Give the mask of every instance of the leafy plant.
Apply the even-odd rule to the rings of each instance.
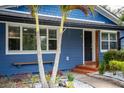
[[[109,62],[110,69],[113,73],[113,75],[116,75],[116,71],[121,69],[121,63],[119,61],[113,60]]]
[[[117,51],[111,50],[109,51],[104,53],[104,54],[103,58],[106,64],[109,64],[109,61],[113,60],[117,58]]]
[[[105,72],[105,63],[103,61],[99,66],[99,74],[103,75]]]
[[[68,79],[68,81],[73,81],[74,79],[74,77],[72,73],[68,73],[67,77]]]

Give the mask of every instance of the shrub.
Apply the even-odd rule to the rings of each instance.
[[[99,74],[103,75],[105,71],[105,64],[106,63],[102,62],[101,63],[99,66]]]
[[[119,61],[113,60],[109,62],[109,64],[110,68],[113,73],[113,75],[116,75],[116,71],[122,71],[124,77],[124,62],[123,61]]]
[[[124,64],[122,61],[120,61],[113,60],[109,62],[110,70],[113,71],[113,75],[116,75],[116,71],[123,71],[124,69],[123,70]]]
[[[124,51],[120,51],[118,52],[118,56],[117,60],[120,61],[124,61]]]
[[[122,51],[123,50],[119,51],[111,50],[109,51],[104,53],[104,57],[103,58],[106,64],[110,64],[109,63],[111,60],[124,61],[124,50]]]
[[[105,52],[103,57],[106,64],[109,64],[109,61],[113,60],[117,58],[117,51],[111,50],[112,51]]]
[[[117,65],[117,61],[114,60],[109,62],[110,69],[113,73],[113,75],[116,75],[117,67],[118,69]]]

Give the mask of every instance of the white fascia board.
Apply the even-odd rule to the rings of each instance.
[[[14,16],[23,17],[33,18],[32,17],[29,12],[25,12],[13,10],[5,9],[0,9],[0,13],[3,14]],[[91,23],[95,23],[104,24],[105,22],[100,21],[88,20],[84,19],[70,18],[69,17],[67,18],[68,22],[78,22],[79,23],[86,22],[89,23],[87,22]],[[57,21],[61,21],[61,16],[56,16],[43,14],[39,14],[39,19],[44,19]]]
[[[119,18],[118,18],[106,10],[100,6],[96,6],[96,11],[100,13],[102,15],[109,19],[113,22],[117,24],[118,24],[118,22]]]
[[[13,7],[18,7],[18,5],[0,5],[0,9],[12,8]]]

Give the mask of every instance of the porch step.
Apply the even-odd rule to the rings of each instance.
[[[95,71],[87,70],[83,69],[83,70],[78,68],[74,68],[73,70],[72,68],[72,72],[83,74],[92,73]]]
[[[76,66],[73,70],[72,68],[72,72],[74,72],[82,74],[92,73],[98,71],[98,68],[96,68],[96,62],[91,62],[93,63],[89,62],[87,62],[89,63],[84,65],[80,65]]]
[[[97,71],[99,69],[94,66],[84,65],[78,65],[80,66],[76,66],[76,68],[89,70],[93,71]]]
[[[85,65],[96,65],[96,62],[94,61],[87,61],[86,60]]]

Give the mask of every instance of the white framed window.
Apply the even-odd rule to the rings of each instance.
[[[109,50],[116,50],[117,48],[117,32],[115,31],[116,32],[108,31],[102,31],[100,34],[100,40],[101,52],[105,52]]]
[[[10,51],[19,50],[20,50],[20,27],[18,26],[9,26],[8,31],[8,48]]]
[[[6,24],[6,54],[35,54],[36,52],[36,36],[35,25],[24,25],[22,24],[23,25],[18,24],[20,25],[14,24]],[[55,53],[57,49],[57,36],[58,38],[57,32],[58,28],[50,27],[40,27],[40,31],[41,43],[41,48],[43,53]]]

